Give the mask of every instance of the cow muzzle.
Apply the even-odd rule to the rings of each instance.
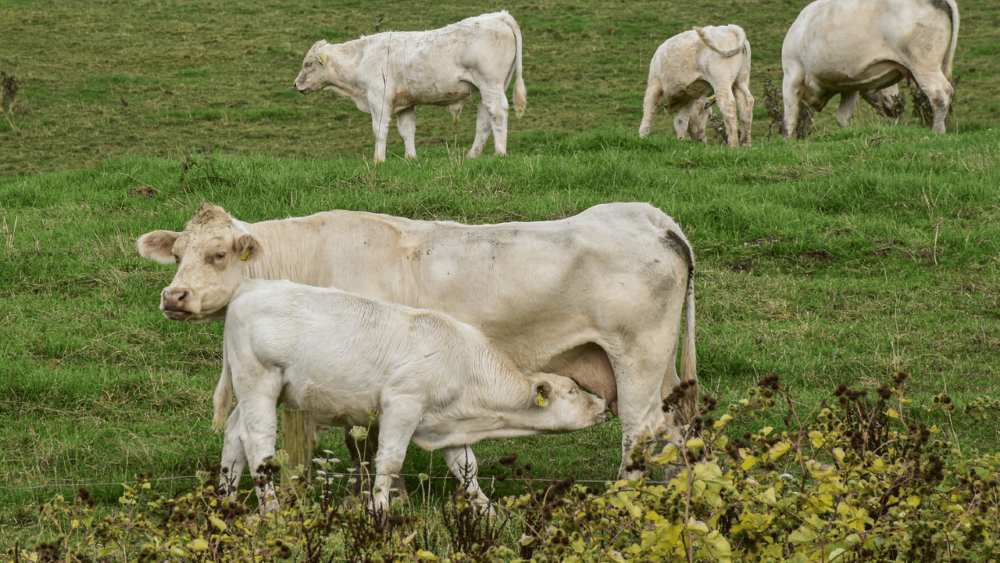
[[[161,309],[166,317],[173,320],[186,320],[198,311],[192,310],[192,294],[190,290],[186,288],[182,288],[166,287],[161,294]]]

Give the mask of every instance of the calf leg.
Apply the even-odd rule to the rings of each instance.
[[[472,146],[468,154],[468,158],[475,158],[479,156],[483,149],[492,129],[489,111],[481,99],[477,111],[476,135]]]
[[[277,510],[278,504],[270,474],[267,470],[267,466],[274,458],[277,429],[277,417],[276,410],[277,398],[258,395],[249,398],[241,402],[241,415],[246,433],[244,444],[251,475],[254,480],[261,510],[265,513]]]
[[[405,150],[405,158],[416,158],[415,141],[416,119],[416,111],[415,106],[401,112],[396,115],[397,127],[404,144]]]
[[[653,131],[655,114],[659,107],[658,102],[662,92],[662,87],[659,81],[651,77],[648,83],[644,98],[643,107],[643,117],[640,125],[639,132],[640,138],[645,138]],[[683,139],[683,135],[678,134],[679,138]],[[676,129],[676,120],[675,122],[675,131]]]
[[[373,486],[371,506],[373,512],[376,516],[384,519],[386,515],[390,496],[390,490],[402,467],[408,445],[413,434],[423,415],[422,409],[413,407],[414,401],[409,397],[394,397],[391,403],[383,398],[383,413],[380,419],[380,429],[378,441],[378,449],[375,459],[376,474]]]
[[[860,93],[858,90],[850,93],[842,93],[840,97],[840,102],[836,114],[836,120],[839,126],[842,128],[847,126],[855,109]]]
[[[229,416],[226,424],[220,472],[220,492],[234,497],[238,493],[239,482],[247,462],[244,441],[245,428],[240,417],[241,406],[239,403]]]
[[[451,472],[461,483],[474,506],[481,511],[490,511],[490,502],[481,489],[478,483],[478,466],[474,454],[468,445],[442,449],[441,452]]]

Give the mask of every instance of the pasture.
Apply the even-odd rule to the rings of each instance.
[[[133,242],[153,228],[179,230],[202,201],[218,204],[242,220],[256,221],[340,208],[473,223],[561,218],[604,201],[649,201],[677,220],[695,247],[699,375],[703,390],[728,403],[765,375],[777,374],[810,406],[841,384],[871,390],[897,370],[909,371],[914,410],[944,391],[961,404],[985,394],[998,395],[1000,264],[1000,65],[999,14],[989,0],[964,1],[955,74],[962,77],[948,134],[934,137],[909,114],[894,124],[861,104],[850,129],[837,130],[831,106],[817,116],[812,137],[791,144],[769,136],[761,78],[780,83],[780,39],[806,0],[677,3],[600,1],[519,5],[412,2],[406,11],[387,3],[342,2],[335,9],[306,2],[48,2],[0,0],[0,69],[22,80],[17,102],[0,123],[0,546],[34,538],[35,504],[67,489],[47,485],[128,482],[140,471],[158,477],[188,476],[219,461],[222,436],[210,433],[211,393],[219,374],[222,324],[191,325],[168,321],[157,310],[159,292],[175,269],[140,259]],[[457,125],[443,107],[418,109],[416,161],[406,162],[393,126],[387,163],[373,165],[370,118],[331,92],[303,97],[290,88],[305,52],[314,40],[344,41],[375,30],[433,29],[472,14],[509,9],[524,33],[528,113],[509,122],[508,157],[463,158],[474,135],[474,111],[468,106]],[[662,40],[692,25],[741,24],[753,46],[754,136],[749,150],[678,141],[662,113],[650,140],[636,137],[649,59]],[[614,421],[587,431],[559,436],[484,442],[475,447],[485,479],[503,471],[496,461],[514,451],[542,477],[612,478],[619,462],[619,432]],[[971,423],[958,417],[936,421],[964,447],[994,450],[1000,423]],[[406,472],[445,475],[441,457],[410,448]],[[91,486],[96,499],[113,505],[121,487]],[[339,431],[325,436],[322,444],[346,459]],[[157,486],[181,488],[185,481],[164,481]]]

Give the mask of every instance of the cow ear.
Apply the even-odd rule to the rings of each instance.
[[[258,240],[249,234],[243,234],[236,239],[235,244],[235,249],[238,254],[241,261],[253,261],[257,259],[261,256],[262,250],[261,246]]]
[[[141,256],[166,264],[174,264],[176,261],[172,253],[172,249],[177,239],[182,233],[162,230],[157,230],[145,234],[137,240],[137,247]]]
[[[543,381],[538,383],[534,387],[534,401],[536,405],[543,408],[547,406],[551,392],[551,385],[547,382]]]

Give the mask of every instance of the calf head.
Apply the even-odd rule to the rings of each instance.
[[[899,93],[898,85],[894,84],[888,87],[880,89],[861,92],[862,98],[881,114],[892,118],[899,117],[903,112],[905,103]]]
[[[224,318],[226,307],[233,293],[243,278],[246,265],[260,258],[261,252],[260,244],[246,229],[221,208],[205,204],[199,209],[181,232],[159,230],[146,233],[137,240],[138,252],[144,257],[163,263],[176,263],[178,268],[171,284],[162,290],[160,308],[168,319],[201,323]]]
[[[573,431],[603,423],[606,417],[606,404],[602,398],[580,389],[575,381],[567,377],[546,373],[538,373],[532,379],[531,396],[525,398],[526,414],[521,422],[527,427],[546,433],[553,433]]]
[[[306,54],[303,62],[302,69],[293,84],[294,89],[303,94],[307,94],[324,88],[335,82],[337,73],[336,71],[337,65],[335,60],[338,54],[324,39],[315,43]]]

